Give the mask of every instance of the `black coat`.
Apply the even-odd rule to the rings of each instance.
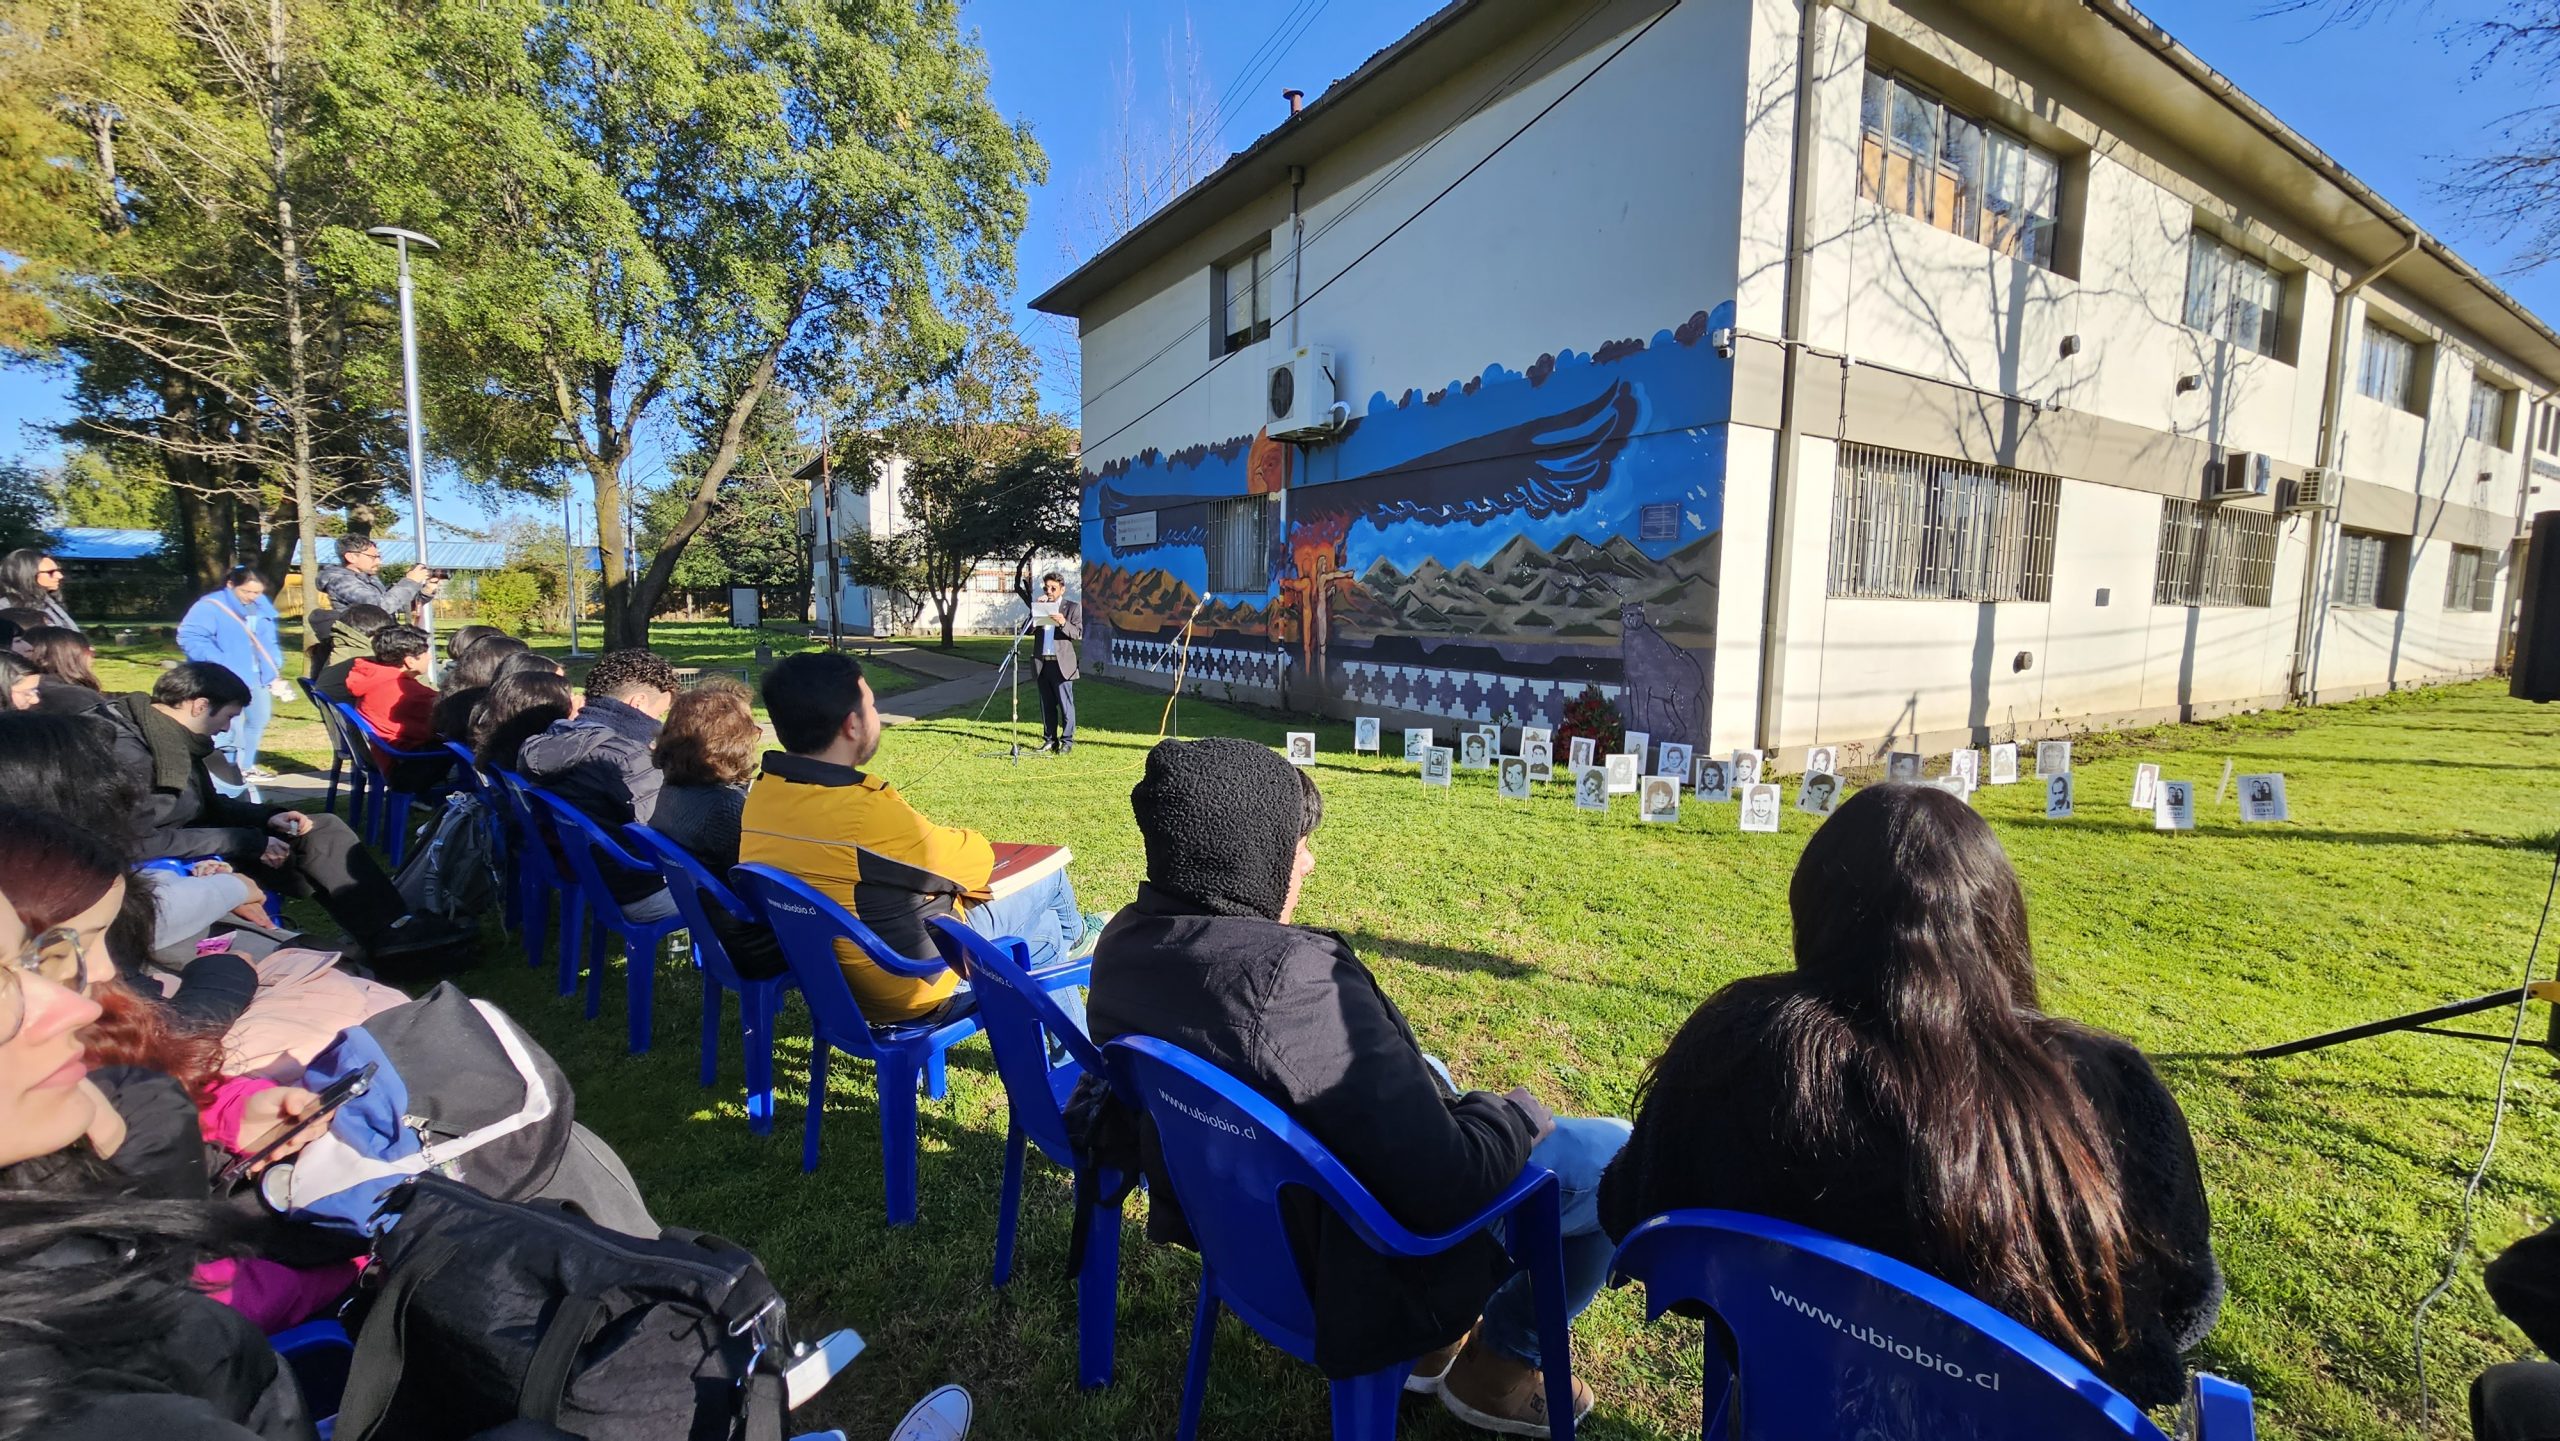
[[[117,766],[146,788],[142,812],[145,854],[156,857],[224,857],[236,861],[258,857],[270,838],[266,820],[280,809],[220,795],[205,773],[204,758],[212,749],[211,740],[194,734],[153,707],[146,695],[115,695],[93,713],[104,727]]]
[[[1259,918],[1210,915],[1153,886],[1141,885],[1136,902],[1116,915],[1096,945],[1089,997],[1091,1035],[1098,1044],[1132,1034],[1166,1040],[1225,1070],[1304,1125],[1403,1224],[1427,1235],[1468,1219],[1518,1176],[1534,1141],[1533,1121],[1504,1097],[1479,1092],[1452,1098],[1429,1068],[1408,1024],[1341,936]],[[1298,1262],[1314,1303],[1316,1364],[1329,1376],[1352,1376],[1404,1361],[1457,1339],[1510,1269],[1499,1243],[1482,1234],[1437,1257],[1411,1261],[1382,1258],[1311,1197],[1298,1196],[1289,1223]],[[1150,1187],[1149,1235],[1187,1246],[1192,1240],[1167,1181],[1151,1124],[1130,1127],[1106,1106],[1087,1131],[1100,1161],[1122,1167],[1140,1159]]]
[[[1710,999],[1663,1054],[1628,1143],[1602,1179],[1598,1204],[1604,1229],[1619,1239],[1650,1216],[1682,1208],[1719,1208],[1766,1215],[1810,1227],[1931,1272],[1997,1307],[2003,1304],[1954,1264],[1937,1263],[1908,1198],[1908,1137],[1867,1112],[1862,1088],[1846,1086],[1845,1115],[1831,1145],[1819,1147],[1777,1125],[1786,1084],[1777,1050],[1751,1041],[1774,1006],[1766,997]],[[2073,1027],[2055,1033],[2115,1150],[2129,1230],[2159,1242],[2156,1253],[2138,1252],[2122,1281],[2129,1340],[2102,1357],[2101,1376],[2146,1408],[2172,1404],[2184,1393],[2183,1354],[2202,1340],[2217,1318],[2224,1288],[2211,1248],[2210,1213],[2184,1115],[2136,1047],[2117,1038]],[[1730,1007],[1710,1025],[1709,1007]]]

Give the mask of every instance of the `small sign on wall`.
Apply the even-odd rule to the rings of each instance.
[[[1115,550],[1153,545],[1157,538],[1157,512],[1151,510],[1125,514],[1114,518],[1112,541]]]
[[[1644,504],[1640,507],[1638,540],[1646,542],[1665,542],[1677,540],[1680,533],[1681,516],[1678,502]]]

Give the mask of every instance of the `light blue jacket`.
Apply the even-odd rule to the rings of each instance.
[[[244,611],[231,590],[219,587],[192,604],[176,632],[179,647],[187,659],[221,664],[235,673],[255,692],[279,677],[282,655],[278,630],[278,612],[263,594]],[[254,632],[258,644],[252,644],[250,633]]]

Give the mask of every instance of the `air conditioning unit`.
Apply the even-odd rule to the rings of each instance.
[[[1329,439],[1349,419],[1349,406],[1337,400],[1333,352],[1325,347],[1300,347],[1267,368],[1264,427],[1274,439],[1305,442]]]
[[[2272,458],[2263,453],[2231,452],[2225,455],[2221,469],[2215,473],[2207,493],[2207,500],[2220,501],[2268,495],[2273,487]]]
[[[2288,509],[2294,511],[2309,511],[2327,509],[2336,502],[2337,479],[2330,473],[2315,467],[2306,469],[2300,480],[2295,483]]]

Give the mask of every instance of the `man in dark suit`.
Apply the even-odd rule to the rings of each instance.
[[[1072,752],[1076,731],[1073,684],[1078,674],[1077,642],[1082,638],[1081,609],[1076,601],[1065,598],[1066,582],[1063,575],[1053,571],[1042,578],[1042,600],[1057,607],[1055,620],[1040,623],[1037,636],[1038,682],[1043,716],[1043,749],[1062,753]]]

